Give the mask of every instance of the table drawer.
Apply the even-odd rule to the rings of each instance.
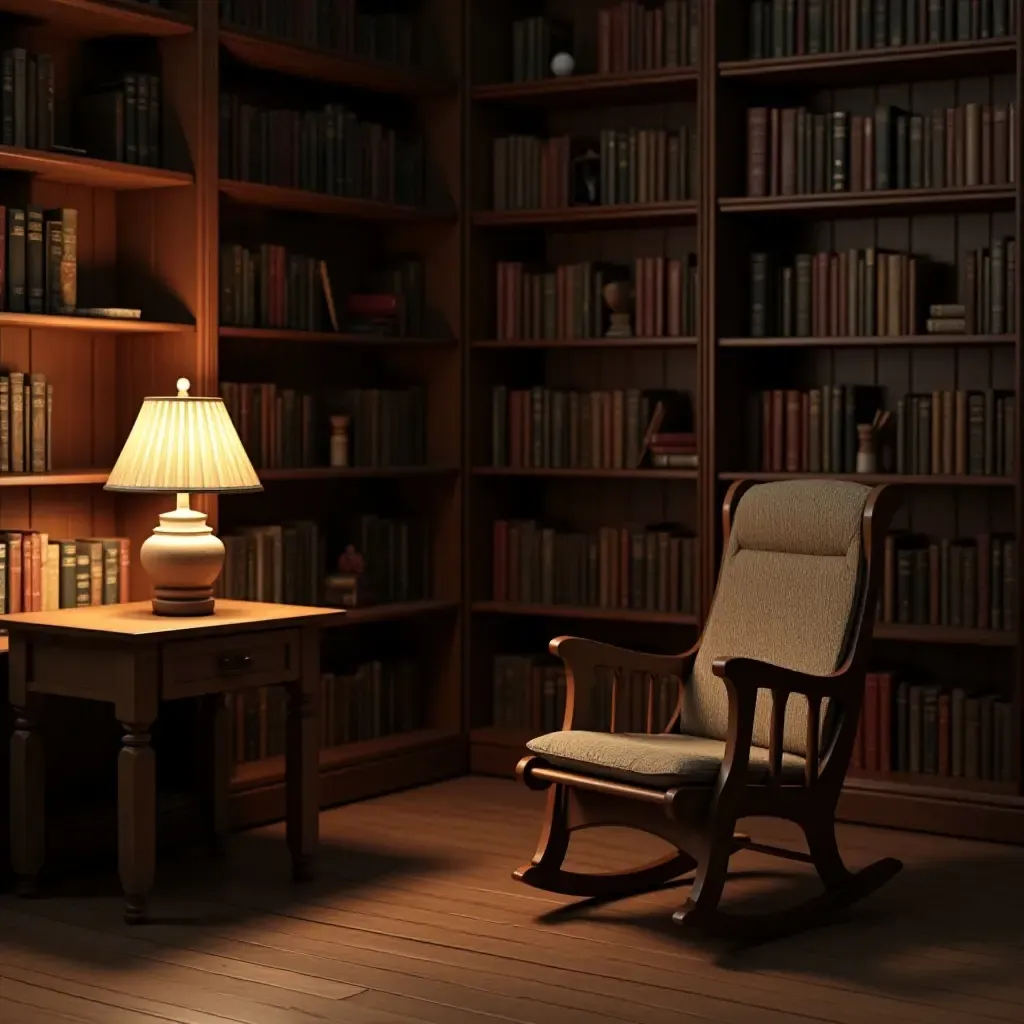
[[[166,699],[183,698],[202,694],[291,682],[299,678],[299,630],[281,630],[266,633],[171,643],[164,646],[162,653],[162,696]]]

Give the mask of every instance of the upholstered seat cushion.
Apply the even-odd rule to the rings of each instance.
[[[655,734],[609,733],[573,730],[549,733],[529,741],[527,748],[556,766],[586,774],[655,788],[713,784],[724,760],[726,745],[722,740],[675,734]],[[767,748],[751,747],[748,776],[751,782],[764,781],[768,776],[769,757]],[[791,754],[784,754],[782,764],[782,780],[800,783],[804,768],[804,758]]]

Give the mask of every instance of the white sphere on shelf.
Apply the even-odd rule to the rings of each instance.
[[[560,52],[555,54],[551,61],[551,70],[557,76],[566,76],[571,75],[575,67],[575,61],[572,55],[566,52]]]

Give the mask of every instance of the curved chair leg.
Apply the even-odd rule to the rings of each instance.
[[[522,866],[513,872],[513,878],[533,887],[558,894],[588,898],[618,898],[650,891],[694,869],[696,861],[682,850],[636,869],[621,872],[593,873],[569,871],[562,868],[571,833],[568,823],[568,792],[564,786],[556,785],[549,790],[545,821],[537,850],[530,864]]]
[[[697,927],[702,931],[723,938],[756,941],[779,937],[823,923],[832,915],[871,894],[902,870],[902,862],[892,858],[881,859],[856,872],[851,872],[844,863],[838,848],[833,821],[828,820],[803,826],[812,861],[825,888],[824,892],[794,906],[779,911],[753,914],[735,914],[717,910],[714,888],[708,890],[708,901],[703,901],[705,889],[697,885],[693,896],[674,916],[675,922]]]

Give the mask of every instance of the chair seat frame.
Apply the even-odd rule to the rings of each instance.
[[[825,676],[810,675],[750,658],[717,657],[711,668],[727,689],[729,710],[725,757],[714,782],[665,788],[649,787],[558,766],[533,753],[519,761],[516,776],[532,790],[548,790],[544,823],[534,859],[514,872],[513,878],[539,889],[584,898],[613,899],[645,892],[695,871],[690,897],[673,916],[676,923],[728,938],[757,941],[804,929],[872,893],[901,870],[900,861],[886,857],[854,873],[847,868],[839,851],[835,829],[836,808],[855,746],[882,567],[885,536],[901,498],[896,488],[880,485],[870,493],[861,522],[862,577],[851,619],[846,654],[839,668]],[[565,663],[567,692],[563,730],[574,729],[577,693],[594,684],[600,669],[614,669],[613,708],[622,682],[636,674],[647,680],[649,709],[653,679],[665,676],[689,679],[701,642],[679,656],[646,654],[580,638],[560,636],[551,642],[550,651]],[[765,913],[735,914],[719,909],[731,856],[740,848],[813,864],[825,891],[793,907]],[[624,826],[655,835],[675,848],[674,854],[630,871],[600,874],[568,871],[563,866],[573,832],[601,826]],[[782,780],[783,738],[787,703],[794,693],[808,698],[805,774],[800,784]],[[803,830],[808,853],[757,843],[735,831],[740,818],[757,815],[789,820]],[[768,775],[755,781],[748,771],[758,694],[763,689],[771,695],[771,716]],[[741,480],[730,486],[722,508],[723,550],[727,552],[737,504],[754,482]],[[832,716],[824,749],[819,750],[823,704],[827,699]],[[677,732],[682,711],[682,682],[674,712],[664,732]]]

